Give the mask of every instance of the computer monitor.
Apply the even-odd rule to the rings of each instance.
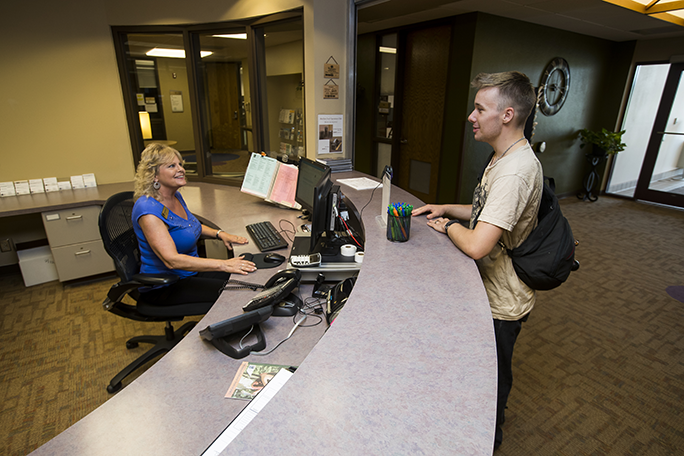
[[[302,207],[310,213],[313,213],[314,197],[314,190],[325,174],[330,172],[330,167],[320,162],[314,161],[302,156],[299,162],[299,167],[297,183],[297,187],[295,195],[295,201],[302,205]]]
[[[324,255],[328,253],[326,247],[322,242],[323,234],[334,232],[334,221],[331,220],[334,215],[333,207],[335,204],[337,195],[332,192],[333,188],[333,184],[329,169],[323,176],[314,189],[313,194],[313,209],[311,212],[311,226],[310,253],[320,253]]]

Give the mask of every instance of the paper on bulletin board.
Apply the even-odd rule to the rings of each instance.
[[[172,90],[170,93],[170,100],[171,104],[172,112],[176,112],[180,113],[184,112],[183,104],[182,91],[176,91]]]
[[[343,114],[323,114],[318,116],[318,127],[319,131],[318,150],[318,154],[335,153],[343,153],[342,141],[343,133]]]

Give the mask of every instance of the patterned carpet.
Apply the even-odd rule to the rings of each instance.
[[[521,332],[514,357],[514,383],[504,428],[504,443],[496,455],[684,455],[684,304],[669,296],[666,288],[684,284],[684,212],[625,200],[602,197],[594,204],[570,198],[561,201],[563,212],[570,221],[576,238],[581,242],[577,254],[581,266],[560,289],[540,293],[537,305]]]
[[[586,203],[570,197],[560,202],[580,243],[577,256],[582,265],[561,288],[539,294],[538,304],[521,332],[514,357],[514,384],[504,429],[504,443],[496,455],[684,455],[684,303],[668,295],[667,288],[684,285],[684,212],[603,196],[595,203]],[[0,280],[0,455],[24,455],[49,440],[111,397],[104,389],[110,378],[144,349],[125,350],[125,339],[143,333],[160,333],[162,325],[131,322],[103,311],[100,304],[114,278],[68,285],[53,282],[25,289],[19,272],[4,272]]]

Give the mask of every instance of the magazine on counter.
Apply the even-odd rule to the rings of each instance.
[[[236,374],[225,397],[230,398],[246,400],[250,400],[254,398],[258,392],[262,390],[275,375],[282,369],[291,369],[291,366],[255,363],[252,363],[244,361],[241,365]]]

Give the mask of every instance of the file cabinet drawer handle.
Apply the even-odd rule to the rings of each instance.
[[[75,253],[76,256],[90,254],[91,252],[91,250],[85,250],[76,252]]]
[[[73,215],[75,216],[70,216],[65,219],[69,220],[76,220],[81,219],[84,217],[81,215]]]

